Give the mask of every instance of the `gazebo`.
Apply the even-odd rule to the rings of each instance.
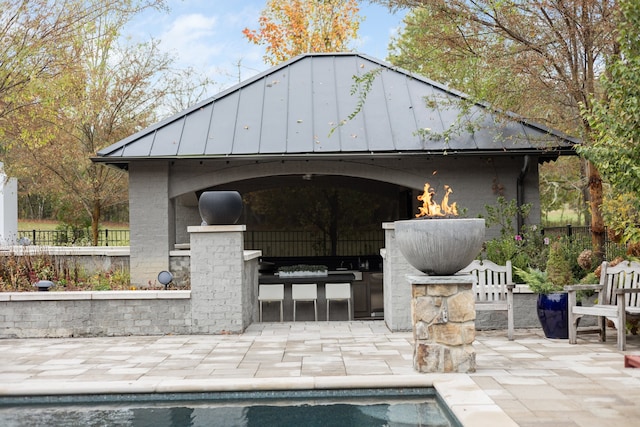
[[[494,203],[498,193],[521,204],[532,203],[531,221],[539,220],[538,164],[573,152],[573,147],[578,141],[561,133],[510,114],[499,114],[438,83],[365,55],[355,53],[305,54],[289,60],[100,151],[92,161],[128,170],[129,176],[131,283],[140,287],[156,280],[158,272],[169,269],[171,250],[189,241],[187,227],[201,224],[196,200],[203,190],[234,189],[242,192],[280,186],[284,183],[319,178],[343,187],[365,187],[395,198],[399,205],[416,207],[415,196],[421,193],[425,183],[433,180],[451,185],[456,190],[456,200],[466,207],[471,217],[483,212],[485,205]]]

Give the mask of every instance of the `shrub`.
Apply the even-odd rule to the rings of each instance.
[[[535,269],[544,270],[546,266],[548,250],[548,240],[541,233],[537,225],[523,226],[521,233],[517,235],[513,222],[517,214],[524,218],[528,216],[531,206],[530,204],[518,207],[515,199],[508,202],[502,196],[497,198],[496,206],[485,205],[486,215],[485,219],[487,228],[496,225],[500,227],[500,237],[485,242],[481,256],[503,266],[507,260],[511,261],[513,266],[520,270],[514,270],[517,279],[524,280],[519,275],[518,271],[525,271],[529,269]]]
[[[561,242],[555,242],[550,246],[549,255],[547,263],[547,275],[549,280],[555,287],[559,291],[563,290],[564,286],[567,285],[573,284],[574,278],[570,258],[572,254],[568,251],[568,247],[561,244]]]
[[[119,290],[130,289],[130,279],[129,272],[123,268],[111,271],[104,271],[89,275],[76,261],[71,261],[66,257],[60,257],[44,253],[28,252],[20,255],[12,251],[0,256],[0,292],[21,292],[38,290],[33,286],[38,280],[49,280],[57,284],[51,290],[59,291],[70,290]]]
[[[549,239],[545,238],[538,230],[535,225],[523,227],[523,233],[519,235],[509,236],[503,236],[485,242],[483,252],[481,256],[503,266],[507,260],[511,260],[513,266],[521,270],[535,269],[544,270],[546,267],[549,249],[548,244]],[[516,279],[524,280],[514,268]]]

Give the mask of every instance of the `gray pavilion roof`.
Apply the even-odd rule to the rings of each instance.
[[[279,156],[321,156],[432,154],[531,154],[554,155],[571,152],[578,140],[511,114],[506,122],[486,106],[475,102],[464,114],[472,126],[457,126],[465,96],[440,84],[365,55],[353,53],[301,55],[262,73],[100,151],[92,160],[122,166],[137,159],[232,158]],[[354,76],[362,77],[370,72],[374,77],[362,108],[358,111],[359,95]],[[440,137],[447,133],[451,136],[447,139]]]

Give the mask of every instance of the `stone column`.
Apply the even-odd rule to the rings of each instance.
[[[411,310],[413,323],[414,345],[414,369],[423,373],[470,373],[476,370],[475,351],[472,345],[475,339],[475,301],[472,288],[473,278],[468,275],[440,276],[412,275],[408,277],[412,290]]]
[[[410,265],[401,252],[398,246],[395,236],[395,226],[393,222],[381,224],[385,234],[385,247],[381,252],[383,260],[383,285],[384,307],[384,319],[387,326],[392,332],[403,331],[410,331],[412,327],[411,313],[406,309],[411,303],[411,288],[407,286],[407,275],[418,275],[422,273]]]
[[[246,226],[242,225],[217,225],[213,226],[192,226],[187,228],[190,235],[191,275],[192,327],[195,333],[211,334],[242,333],[249,324],[252,310],[250,299],[246,296],[253,291],[251,282],[245,279],[244,243],[243,236]]]
[[[144,288],[157,283],[157,276],[159,272],[169,269],[169,253],[174,243],[171,230],[174,225],[170,199],[168,194],[169,190],[169,167],[167,161],[151,161],[147,162],[132,162],[129,166],[130,254],[130,267],[131,285]]]

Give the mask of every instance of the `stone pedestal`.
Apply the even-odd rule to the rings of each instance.
[[[475,301],[472,289],[473,277],[468,275],[443,276],[411,275],[408,279],[412,288],[411,312],[412,314],[414,341],[414,369],[423,373],[474,373],[476,368],[475,351],[473,345],[475,338]]]
[[[253,291],[257,286],[245,278],[245,269],[243,236],[245,225],[219,225],[217,226],[192,226],[187,228],[190,234],[191,270],[192,326],[195,333],[211,334],[240,333],[250,324],[252,311]]]

